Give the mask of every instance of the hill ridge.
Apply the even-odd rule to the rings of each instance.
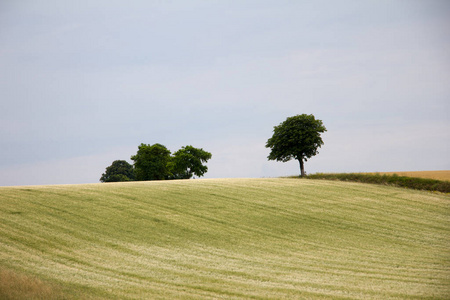
[[[447,248],[450,243],[450,198],[446,195],[364,184],[327,181],[276,178],[260,179],[214,179],[29,187],[0,187],[0,267],[25,273],[60,287],[68,298],[80,296],[103,298],[203,298],[207,299],[230,298],[348,298],[363,299],[431,297],[446,298],[450,295],[450,265]]]

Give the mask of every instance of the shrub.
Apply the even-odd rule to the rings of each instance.
[[[450,193],[450,182],[424,178],[419,178],[403,176],[398,176],[397,174],[389,175],[354,173],[318,173],[306,176],[309,179],[323,179],[330,180],[349,181],[365,183],[382,184],[414,189],[421,190],[436,191],[446,193]]]

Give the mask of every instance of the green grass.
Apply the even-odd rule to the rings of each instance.
[[[273,179],[230,179],[140,182],[105,184],[0,188],[0,268],[12,273],[11,278],[32,278],[30,285],[38,282],[46,292],[61,295],[68,299],[272,299],[450,299],[450,199],[447,195],[375,185],[347,182],[277,178]],[[0,296],[11,294],[12,286],[4,284],[0,286]]]
[[[343,181],[349,181],[366,183],[390,185],[400,187],[421,190],[435,191],[445,193],[450,193],[450,181],[444,180],[440,180],[429,178],[425,178],[404,176],[400,176],[396,174],[389,174],[355,173],[317,173],[306,176],[310,179],[338,180]]]
[[[450,170],[437,170],[433,171],[408,171],[390,172],[386,172],[376,173],[378,174],[385,175],[383,174],[390,175],[396,174],[399,176],[403,176],[419,178],[423,178],[434,179],[444,181],[450,181]],[[367,173],[365,174],[369,174],[371,173]]]

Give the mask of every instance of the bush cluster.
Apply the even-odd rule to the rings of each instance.
[[[450,193],[450,182],[432,179],[403,176],[399,176],[395,174],[391,175],[370,174],[358,173],[317,173],[307,176],[308,179],[323,179],[330,180],[349,181],[365,183],[380,184],[389,185],[413,189],[421,190],[436,191],[446,193]]]
[[[157,143],[152,145],[141,143],[136,154],[130,157],[134,162],[134,166],[123,160],[117,160],[113,162],[111,166],[107,167],[105,173],[103,173],[100,179],[101,182],[139,181],[150,180],[191,179],[194,175],[201,177],[207,172],[208,168],[205,164],[213,155],[201,148],[196,148],[190,145],[184,146],[173,154],[163,145]]]

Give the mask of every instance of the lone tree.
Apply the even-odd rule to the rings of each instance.
[[[170,156],[171,152],[166,147],[162,145],[157,143],[153,145],[147,145],[142,143],[138,148],[138,151],[136,155],[131,156],[131,158],[134,162],[136,180],[140,181],[149,180],[160,180],[167,179],[170,174],[168,167],[168,164],[171,158]]]
[[[207,166],[203,165],[205,163],[212,157],[212,154],[206,151],[201,148],[196,148],[190,145],[183,147],[179,150],[174,153],[169,164],[169,168],[171,175],[170,179],[190,179],[194,175],[200,177],[204,175],[208,170]]]
[[[116,160],[110,165],[112,166],[107,167],[105,173],[103,173],[100,179],[101,182],[111,182],[130,181],[134,180],[134,170],[132,165],[127,162],[123,160]]]
[[[327,131],[321,120],[316,120],[313,115],[302,114],[287,118],[284,122],[277,126],[274,126],[273,135],[266,143],[266,147],[272,149],[267,159],[286,162],[292,159],[298,160],[300,165],[300,176],[305,177],[304,164],[309,158],[318,154],[318,149],[324,144],[320,134]]]

